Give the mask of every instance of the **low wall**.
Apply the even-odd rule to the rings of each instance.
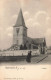
[[[30,50],[15,50],[17,51],[4,51],[0,52],[0,56],[18,56],[27,55]],[[40,53],[38,49],[36,50],[31,50],[32,51],[31,55],[39,55]]]
[[[50,54],[51,54],[51,50],[47,50],[47,53]]]

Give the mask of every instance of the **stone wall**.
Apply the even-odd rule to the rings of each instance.
[[[51,50],[49,48],[47,51],[47,54],[51,54]]]
[[[0,52],[0,56],[26,56],[30,50],[19,50],[15,51],[4,51]],[[37,49],[33,50],[30,51],[32,51],[31,55],[39,55],[40,53],[38,49],[36,50]]]

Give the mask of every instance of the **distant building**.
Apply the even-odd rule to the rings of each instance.
[[[24,49],[22,50],[27,49],[39,49],[42,54],[45,53],[46,46],[46,42],[45,38],[34,38],[36,39],[28,37],[27,34],[27,28],[25,24],[22,12],[21,8],[18,16],[18,18],[15,25],[13,27],[13,45],[10,49],[18,50],[19,48],[20,50]]]

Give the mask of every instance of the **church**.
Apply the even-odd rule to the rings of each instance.
[[[26,27],[23,15],[22,10],[20,8],[20,12],[19,12],[17,20],[14,26],[13,27],[13,45],[9,48],[12,50],[33,50],[31,49],[35,50],[33,49],[39,49],[41,54],[45,54],[46,46],[46,42],[45,38],[31,38],[27,36],[27,29],[29,28]]]

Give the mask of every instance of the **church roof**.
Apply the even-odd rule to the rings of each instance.
[[[45,38],[32,38],[28,37],[29,39],[30,40],[31,40],[33,44],[37,45],[45,43],[46,46],[46,42]]]
[[[20,8],[20,11],[18,15],[18,17],[16,23],[14,27],[24,26],[25,28],[25,24],[22,11]]]
[[[44,43],[46,44],[45,38],[35,38],[34,40],[33,38],[34,44],[39,44],[37,45]]]

